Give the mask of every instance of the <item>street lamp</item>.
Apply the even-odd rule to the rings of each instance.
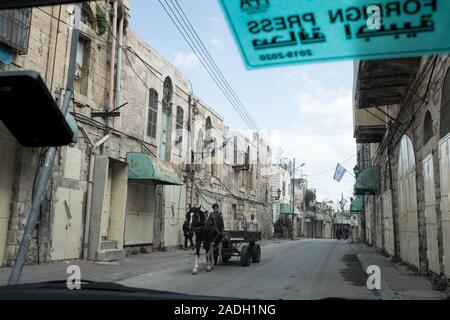
[[[358,178],[358,175],[360,172],[361,171],[358,165],[356,165],[353,170],[356,178],[357,176]]]

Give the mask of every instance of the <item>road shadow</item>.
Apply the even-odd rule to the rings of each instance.
[[[359,260],[356,255],[352,254],[348,254],[342,257],[346,267],[339,272],[347,283],[348,282],[355,286],[364,287],[366,286],[367,279],[367,275],[364,271],[362,266]]]

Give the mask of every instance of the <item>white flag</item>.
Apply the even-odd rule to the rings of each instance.
[[[339,164],[337,164],[336,171],[335,170],[334,180],[338,181],[336,182],[341,182],[341,181],[343,177],[347,171],[344,167]]]

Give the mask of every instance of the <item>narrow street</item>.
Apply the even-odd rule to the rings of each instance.
[[[251,264],[248,268],[241,267],[237,258],[233,259],[225,265],[218,265],[213,272],[207,273],[203,262],[198,276],[190,275],[192,264],[186,258],[157,271],[129,278],[119,282],[127,286],[147,288],[192,294],[255,299],[322,299],[326,298],[375,299],[375,295],[366,288],[366,277],[356,256],[348,244],[343,241],[314,239],[308,239],[290,242],[281,241],[268,244],[262,247],[262,261],[258,264]]]
[[[69,266],[79,266],[82,279],[100,282],[111,282],[133,287],[175,292],[197,295],[252,299],[276,299],[310,300],[331,298],[350,299],[414,300],[429,299],[435,300],[446,299],[450,296],[450,290],[442,291],[433,290],[431,282],[428,278],[414,273],[405,266],[393,263],[389,258],[382,255],[374,248],[360,243],[354,244],[345,241],[317,239],[303,239],[294,241],[286,240],[262,240],[262,261],[257,264],[253,263],[248,267],[242,267],[238,258],[234,258],[225,265],[218,265],[212,273],[206,273],[205,254],[202,250],[198,276],[191,275],[194,257],[192,251],[177,250],[131,255],[121,261],[106,263],[81,260],[74,260],[25,266],[20,282],[24,284],[52,281],[66,281],[69,276],[66,272]],[[369,265],[378,265],[381,270],[381,291],[369,291],[366,287],[367,276],[364,271]],[[11,268],[0,268],[0,286],[7,284]]]

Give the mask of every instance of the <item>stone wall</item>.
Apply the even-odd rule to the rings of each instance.
[[[434,61],[434,57],[423,57],[416,76],[409,87],[401,105],[387,108],[390,115],[398,119],[398,130],[391,128],[390,132],[396,132],[388,148],[386,138],[376,149],[376,153],[371,157],[372,164],[382,166],[382,186],[386,185],[384,179],[389,179],[389,174],[384,174],[388,164],[388,150],[391,154],[392,178],[392,199],[396,245],[397,250],[396,255],[400,256],[399,228],[398,173],[400,141],[403,135],[408,135],[413,144],[416,164],[417,207],[418,217],[419,251],[420,265],[414,266],[424,274],[428,272],[427,243],[425,208],[423,160],[432,153],[434,160],[434,173],[436,210],[438,234],[439,260],[442,266],[443,245],[442,214],[440,208],[440,190],[439,143],[440,116],[442,88],[445,76],[450,66],[450,58],[446,55],[440,55]],[[373,203],[372,196],[366,201],[366,213],[372,219],[383,212],[380,196],[375,196],[375,206],[368,204]],[[428,111],[433,121],[431,138],[428,142],[424,141],[424,119]],[[374,225],[371,220],[371,232],[377,239],[376,243],[378,248],[385,249],[385,239],[378,233],[384,233],[382,228],[372,229]],[[374,243],[373,237],[370,242]]]

